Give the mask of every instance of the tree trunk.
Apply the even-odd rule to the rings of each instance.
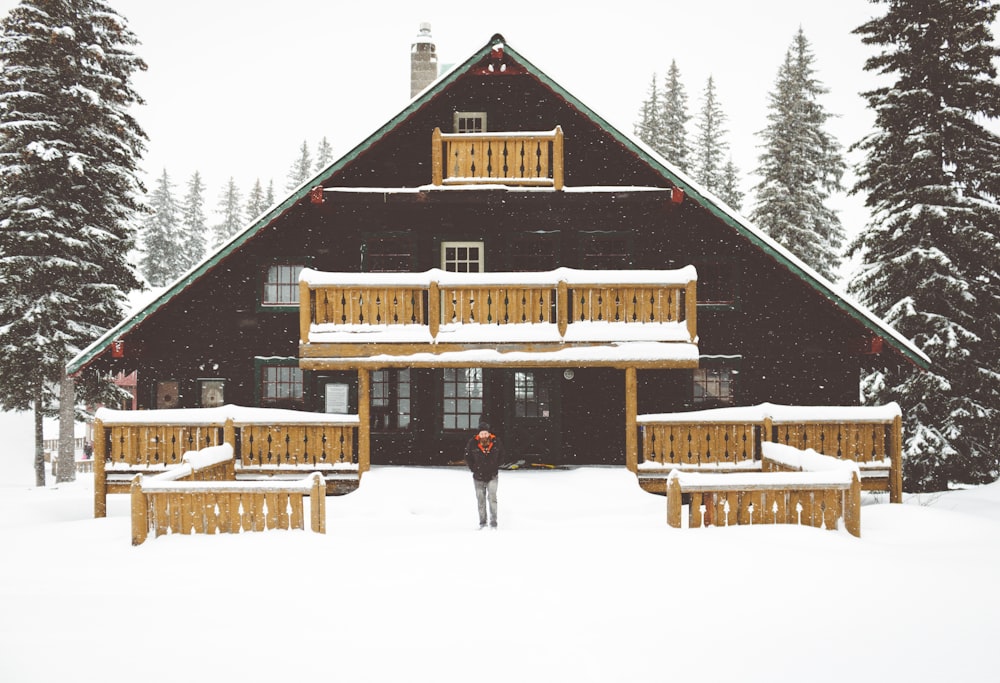
[[[34,465],[36,480],[36,486],[43,488],[46,484],[44,453],[43,420],[43,407],[42,402],[43,400],[40,395],[34,402],[34,434],[35,450]],[[41,388],[38,393],[41,394]]]
[[[59,455],[57,473],[57,483],[74,481],[76,472],[74,440],[75,414],[75,390],[73,378],[64,372],[60,382],[59,411]]]

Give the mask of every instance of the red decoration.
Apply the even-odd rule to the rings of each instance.
[[[120,339],[113,341],[111,345],[112,355],[113,358],[122,358],[125,356],[125,352],[124,341]]]
[[[309,195],[310,203],[319,205],[324,203],[324,188],[321,186],[316,186],[310,190]]]
[[[876,355],[881,353],[884,348],[884,339],[879,336],[870,336],[862,339],[859,345],[859,353],[863,355]]]
[[[682,203],[684,199],[684,190],[676,186],[671,188],[671,203],[678,205]]]

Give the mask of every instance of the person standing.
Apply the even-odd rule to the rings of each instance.
[[[473,475],[478,507],[480,530],[487,525],[487,500],[489,504],[489,523],[491,528],[497,528],[497,491],[499,466],[504,453],[502,445],[494,434],[490,432],[490,425],[482,420],[478,425],[476,434],[471,437],[466,446],[465,461]]]

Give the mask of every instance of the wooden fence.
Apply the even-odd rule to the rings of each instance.
[[[157,474],[181,463],[184,453],[226,444],[232,447],[236,456],[233,476],[244,481],[299,477],[315,471],[323,473],[328,493],[341,493],[356,488],[363,472],[369,469],[368,452],[358,448],[359,418],[349,415],[334,415],[230,406],[220,408],[182,409],[163,411],[122,411],[100,408],[94,423],[95,518],[106,516],[107,494],[129,492],[136,474]]]
[[[564,137],[560,126],[552,130],[535,132],[443,133],[436,127],[432,134],[432,182],[435,186],[470,184],[502,184],[518,186],[547,186],[561,191],[564,183],[563,157]]]

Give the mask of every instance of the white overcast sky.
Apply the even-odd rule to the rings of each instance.
[[[873,118],[859,94],[876,82],[862,67],[871,51],[850,31],[885,8],[863,0],[714,0],[701,2],[620,0],[615,2],[514,0],[492,3],[466,3],[408,0],[353,2],[309,0],[173,0],[165,3],[142,0],[107,0],[128,22],[142,43],[136,50],[150,68],[134,80],[146,103],[136,114],[150,139],[143,167],[153,177],[166,168],[181,194],[185,181],[196,168],[208,182],[208,205],[214,209],[223,184],[232,175],[245,195],[255,179],[273,180],[279,196],[284,190],[288,172],[304,139],[312,149],[326,135],[339,157],[403,108],[409,99],[409,50],[421,22],[430,22],[442,65],[463,61],[499,31],[514,48],[611,123],[630,133],[653,72],[662,78],[672,59],[676,59],[688,93],[691,112],[696,113],[706,79],[712,74],[726,114],[733,158],[751,185],[759,151],[757,133],[765,124],[767,98],[784,55],[800,25],[813,47],[819,79],[831,90],[824,103],[836,116],[828,128],[846,147],[870,130]],[[846,225],[853,231],[865,218],[861,197],[837,199]],[[0,0],[3,15],[17,2]]]

